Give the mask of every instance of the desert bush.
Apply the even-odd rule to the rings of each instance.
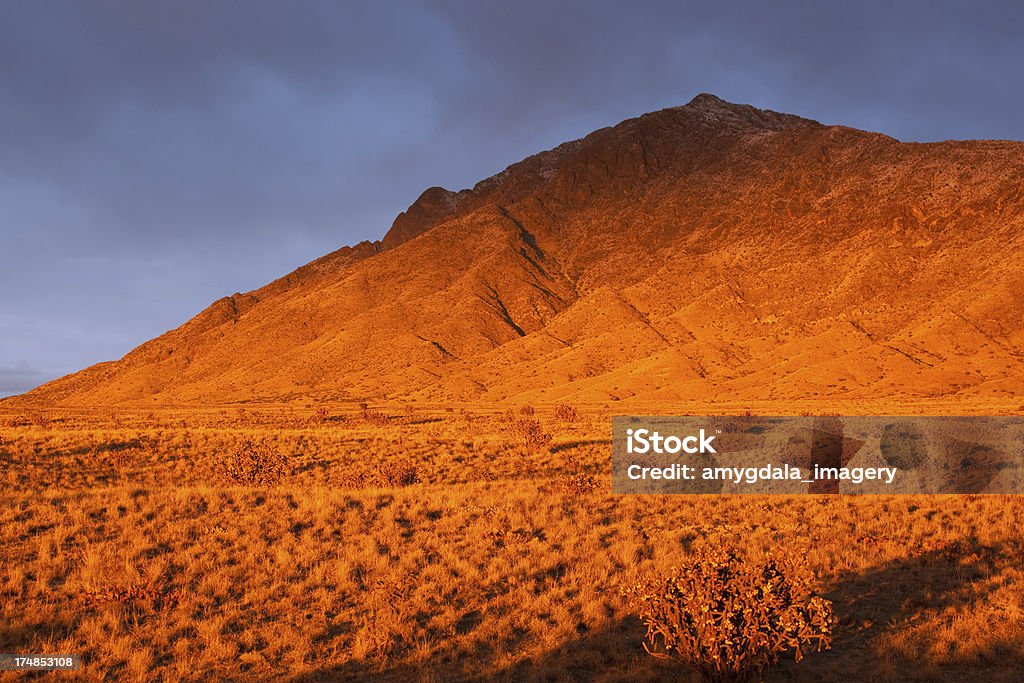
[[[597,479],[592,475],[582,473],[578,473],[574,475],[567,475],[562,482],[562,487],[565,492],[574,496],[591,494],[597,487]]]
[[[809,571],[803,565],[772,559],[759,563],[744,562],[734,548],[705,549],[666,576],[647,581],[624,592],[636,602],[640,617],[647,629],[644,646],[648,653],[677,660],[699,672],[706,682],[739,682],[748,680],[763,669],[776,663],[781,654],[792,651],[797,662],[811,649],[820,650],[830,648],[833,618],[830,602],[812,592]]]
[[[330,414],[327,408],[323,406],[318,406],[311,416],[310,421],[315,424],[323,424],[329,421],[330,417]]]
[[[531,405],[523,405],[519,410],[521,415],[529,417],[535,415],[535,408]]]
[[[539,450],[547,447],[550,443],[552,439],[551,434],[545,432],[543,426],[539,420],[527,418],[520,418],[511,422],[508,429],[511,435],[530,450]]]
[[[558,403],[554,409],[554,416],[556,420],[568,423],[576,422],[579,418],[579,413],[577,409],[570,404],[564,403]]]
[[[418,469],[416,465],[411,463],[401,461],[387,460],[380,467],[378,471],[382,486],[390,487],[400,487],[409,486],[420,482],[420,478]]]
[[[286,474],[286,457],[276,450],[265,444],[258,444],[251,441],[245,441],[238,447],[225,454],[217,463],[216,468],[221,478],[231,484],[246,486],[271,486],[280,482]]]
[[[142,454],[141,448],[126,448],[112,449],[106,452],[107,458],[112,468],[118,476],[123,477],[127,471],[132,461],[139,458]]]
[[[375,426],[384,426],[390,422],[390,417],[382,412],[371,410],[366,404],[362,404],[361,415],[362,419],[368,423]]]

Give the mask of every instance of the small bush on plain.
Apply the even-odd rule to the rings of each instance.
[[[384,413],[370,409],[367,407],[362,409],[361,415],[364,421],[373,426],[384,426],[390,423],[390,416]]]
[[[552,439],[552,435],[546,432],[539,420],[528,418],[521,418],[513,421],[510,426],[509,430],[513,437],[519,441],[530,450],[539,450],[548,447]]]
[[[572,423],[578,421],[580,416],[578,410],[570,404],[564,403],[560,403],[555,406],[554,411],[554,416],[556,420],[567,423]]]
[[[246,486],[272,486],[280,483],[286,473],[286,457],[276,450],[265,444],[258,444],[251,441],[245,441],[238,447],[224,455],[216,466],[222,479],[231,484]]]
[[[645,649],[653,655],[674,659],[699,672],[706,682],[733,683],[746,681],[767,667],[775,665],[781,655],[791,651],[798,663],[808,651],[830,648],[833,619],[831,603],[812,591],[809,572],[802,565],[772,559],[759,563],[745,562],[733,548],[706,549],[670,573],[625,591],[635,601],[641,619],[647,628]]]
[[[582,473],[578,473],[573,475],[568,475],[564,478],[562,483],[563,489],[566,493],[573,496],[586,495],[594,492],[598,485],[597,480],[593,475]]]
[[[420,482],[420,478],[418,468],[413,464],[405,462],[388,460],[383,463],[378,471],[381,482],[384,486],[393,488],[409,486]]]

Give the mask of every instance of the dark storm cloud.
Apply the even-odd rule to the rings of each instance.
[[[1024,68],[1016,32],[1024,13],[1016,3],[723,3],[491,2],[204,2],[11,2],[0,5],[0,292],[0,368],[37,368],[40,374],[4,382],[0,394],[111,357],[183,321],[213,298],[259,285],[343,244],[381,237],[395,215],[429,185],[463,188],[524,156],[642,112],[683,103],[699,92],[918,140],[976,137],[1022,138],[1022,96],[1015,92]]]
[[[820,2],[758,3],[634,3],[622,11],[592,9],[600,4],[544,3],[525,11],[513,4],[481,3],[471,6],[455,1],[439,4],[483,69],[510,94],[503,108],[505,126],[527,125],[533,112],[589,118],[591,111],[612,111],[627,116],[657,106],[674,106],[701,89],[732,99],[850,125],[872,126],[902,139],[922,141],[976,136],[1020,139],[1024,134],[1022,98],[1008,90],[1024,76],[1024,60],[1017,35],[1024,8],[1019,3],[895,2],[837,3]]]
[[[76,208],[82,241],[111,238],[151,246],[156,239],[177,242],[187,236],[248,235],[294,227],[324,229],[328,220],[344,236],[353,232],[376,236],[380,227],[360,224],[379,217],[366,207],[394,201],[371,175],[403,160],[407,149],[427,141],[444,90],[458,83],[460,61],[449,39],[433,47],[418,37],[421,31],[440,39],[447,29],[421,9],[389,5],[394,15],[327,3],[304,5],[300,14],[288,3],[26,3],[15,7],[0,29],[0,63],[13,65],[3,84],[0,124],[11,141],[4,165],[19,194],[39,195],[39,201],[53,203],[54,194],[87,199]]]

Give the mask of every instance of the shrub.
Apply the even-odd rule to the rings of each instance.
[[[532,406],[527,404],[522,406],[519,411],[521,415],[529,417],[535,415],[535,408]]]
[[[410,463],[399,461],[387,460],[380,467],[378,473],[380,477],[381,484],[387,487],[400,487],[409,486],[420,482],[420,479],[417,466]]]
[[[286,457],[266,444],[258,444],[246,440],[237,448],[230,452],[219,461],[217,468],[221,477],[229,483],[244,486],[271,486],[279,483],[286,473]]]
[[[318,406],[309,420],[315,424],[323,424],[328,422],[330,418],[330,414],[327,408],[323,406]]]
[[[118,476],[124,477],[132,461],[138,459],[142,456],[142,450],[139,448],[119,448],[107,450],[107,457],[112,468]]]
[[[384,426],[390,422],[390,417],[382,412],[371,410],[365,404],[361,404],[363,406],[361,413],[362,418],[368,423],[375,426]]]
[[[830,602],[813,594],[805,567],[772,559],[759,563],[745,563],[733,548],[722,548],[703,551],[668,575],[637,586],[624,592],[638,601],[639,615],[647,628],[645,649],[656,656],[672,658],[698,671],[706,682],[740,682],[775,664],[781,654],[791,650],[798,662],[809,649],[821,650],[830,648],[833,618]]]
[[[570,404],[564,403],[560,403],[555,406],[554,411],[554,416],[558,421],[569,423],[576,422],[579,418],[579,413],[577,409]]]
[[[562,486],[564,491],[571,495],[584,495],[592,493],[597,487],[597,479],[592,475],[581,473],[573,475],[568,475],[563,479]]]
[[[539,450],[548,446],[552,439],[551,434],[545,432],[541,423],[537,419],[523,418],[512,421],[509,429],[511,434],[524,445],[531,450]]]

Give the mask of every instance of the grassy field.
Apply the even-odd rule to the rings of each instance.
[[[692,680],[691,673],[643,652],[644,629],[622,588],[667,569],[704,545],[734,544],[751,557],[803,556],[837,615],[832,649],[799,662],[785,660],[766,679],[1018,680],[1024,665],[1024,538],[1019,528],[1024,502],[1013,497],[753,497],[614,496],[610,494],[610,420],[597,412],[557,416],[549,406],[532,415],[491,409],[433,410],[402,406],[298,408],[272,407],[183,411],[0,413],[0,455],[6,480],[0,507],[0,652],[82,653],[86,664],[79,676],[91,680],[566,680]],[[228,456],[247,449],[279,455],[281,479],[277,484],[240,486],[224,479]],[[536,419],[551,443],[530,449],[520,423]]]

